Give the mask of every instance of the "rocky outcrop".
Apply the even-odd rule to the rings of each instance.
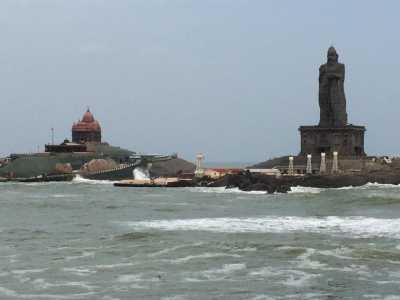
[[[222,178],[214,181],[209,179],[204,178],[198,181],[198,185],[214,187],[238,188],[244,191],[265,191],[269,193],[274,193],[276,192],[283,193],[289,192],[291,187],[300,186],[322,188],[338,188],[350,186],[361,186],[370,182],[384,184],[400,184],[400,170],[391,170],[393,171],[379,172],[372,172],[356,174],[320,175],[292,176],[283,176],[279,177],[257,174],[252,174],[248,172],[244,172],[240,174],[234,174],[225,176]]]
[[[105,170],[109,170],[118,167],[118,165],[114,160],[110,159],[94,159],[86,163],[81,167],[81,171],[86,172],[97,172]]]
[[[150,175],[153,177],[174,177],[180,175],[178,174],[187,173],[194,173],[195,169],[195,165],[192,163],[188,161],[184,160],[180,158],[173,158],[169,160],[154,162],[150,170]]]
[[[280,192],[284,193],[290,191],[290,186],[280,179],[273,176],[264,175],[256,174],[252,174],[248,172],[244,172],[240,174],[235,174],[227,175],[220,179],[210,182],[209,182],[208,186],[213,187],[221,187],[225,186],[227,188],[238,188],[244,191],[265,191],[269,193]]]

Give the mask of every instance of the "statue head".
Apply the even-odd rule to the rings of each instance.
[[[338,55],[335,48],[332,46],[328,49],[327,56],[328,62],[336,62],[337,64],[338,60]]]

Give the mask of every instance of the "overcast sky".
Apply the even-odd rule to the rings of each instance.
[[[161,153],[178,152],[182,157],[192,160],[197,152],[204,152],[208,161],[260,161],[274,156],[299,153],[298,125],[317,125],[319,117],[318,96],[318,67],[326,61],[327,48],[334,44],[339,54],[339,60],[347,65],[345,86],[350,124],[367,125],[366,150],[368,154],[400,154],[399,114],[400,110],[400,1],[316,1],[162,0],[107,0],[0,0],[0,154],[35,151],[51,140],[50,128],[54,127],[56,141],[60,142],[66,137],[70,138],[71,123],[80,118],[88,106],[102,125],[104,141],[140,152]]]

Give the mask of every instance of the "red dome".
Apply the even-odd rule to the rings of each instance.
[[[88,108],[87,110],[83,116],[82,121],[80,122],[91,123],[95,121],[95,120],[92,114]]]
[[[101,142],[101,127],[98,121],[95,120],[92,114],[89,109],[84,113],[81,121],[76,122],[78,123],[73,123],[72,130],[72,136],[73,142],[80,142],[84,141],[89,142]]]
[[[74,131],[101,131],[101,129],[100,124],[96,121],[90,122],[79,121],[81,122],[75,123],[73,124],[72,129]]]

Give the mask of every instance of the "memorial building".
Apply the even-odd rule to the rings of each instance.
[[[341,157],[356,158],[366,156],[364,149],[364,134],[366,130],[364,126],[357,126],[352,124],[348,124],[348,118],[346,108],[346,99],[344,90],[345,70],[345,65],[338,62],[338,55],[334,47],[330,47],[327,54],[327,63],[320,66],[319,71],[319,95],[320,121],[318,125],[310,126],[300,126],[299,130],[301,137],[301,150],[300,155],[319,155],[325,152],[327,156],[331,156],[334,152],[338,152]]]

